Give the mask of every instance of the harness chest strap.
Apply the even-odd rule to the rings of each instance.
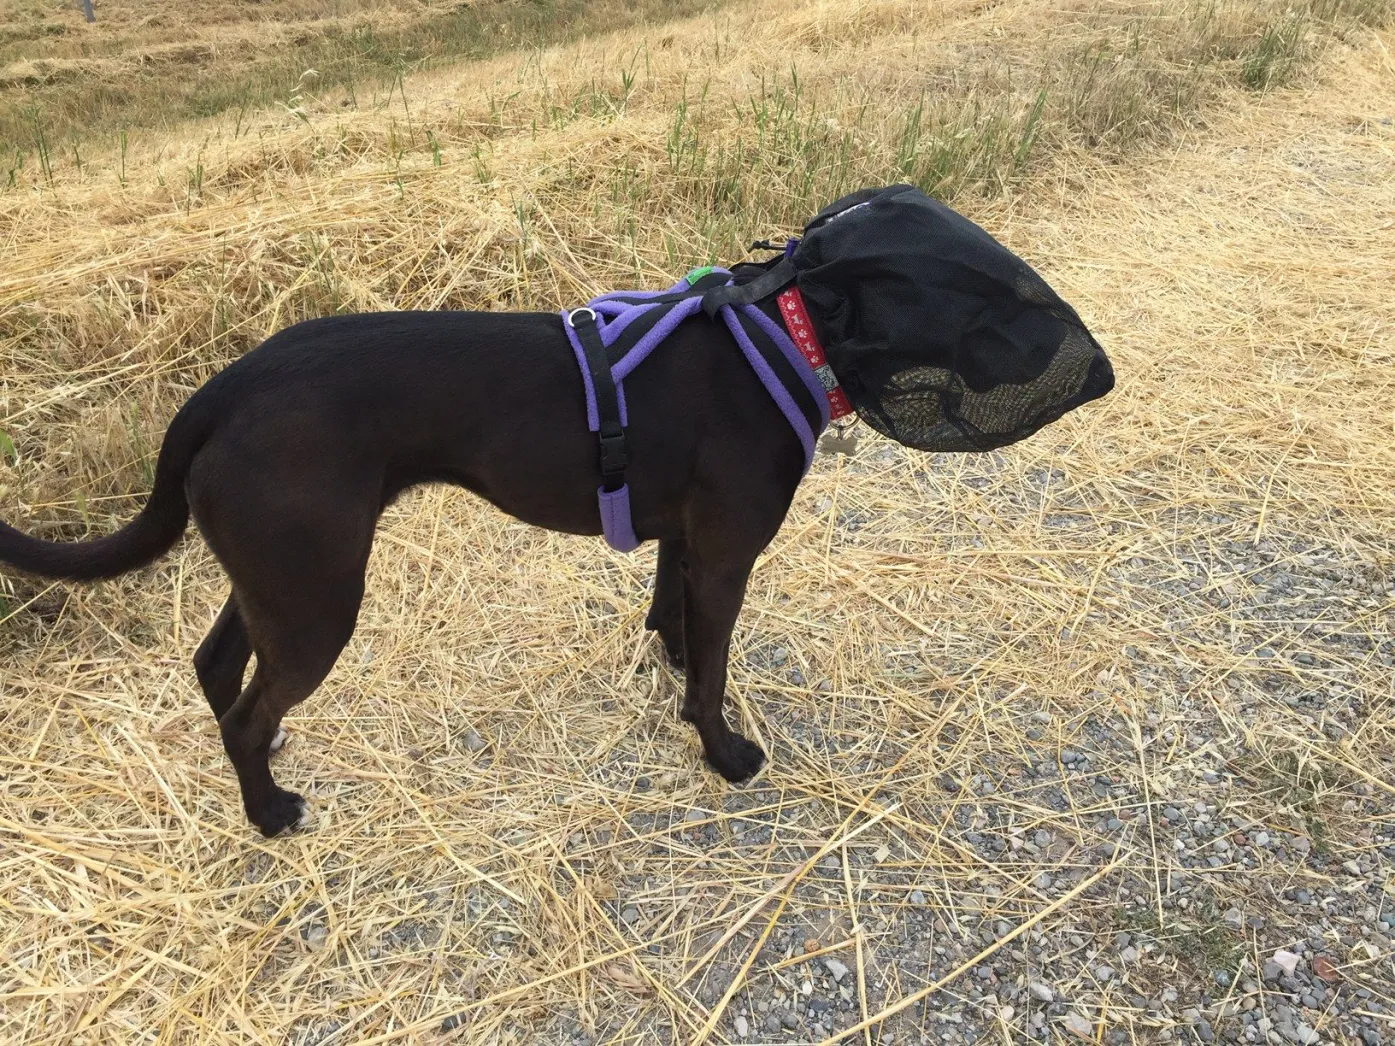
[[[598,326],[596,310],[588,306],[568,312],[566,319],[582,349],[598,420],[599,457],[603,483],[598,492],[598,504],[607,541],[619,549],[627,551],[639,545],[633,530],[625,472],[628,465],[628,444],[622,421],[618,389]]]

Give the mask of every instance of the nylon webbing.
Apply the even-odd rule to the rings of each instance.
[[[599,422],[600,467],[605,491],[615,491],[624,486],[624,474],[628,464],[628,451],[626,437],[621,421],[618,394],[604,344],[597,326],[595,311],[589,308],[575,310],[568,315],[567,321],[575,332],[583,350],[590,374]]]

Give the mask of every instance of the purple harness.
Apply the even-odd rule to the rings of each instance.
[[[585,388],[589,430],[601,435],[603,472],[608,480],[597,492],[605,541],[616,550],[628,552],[640,545],[633,528],[628,487],[622,476],[627,456],[622,431],[628,420],[622,381],[659,346],[680,324],[702,310],[702,296],[710,287],[730,284],[731,274],[720,268],[697,270],[666,292],[613,292],[593,298],[586,306],[563,313],[564,327],[577,359]],[[824,386],[780,323],[754,304],[724,305],[718,311],[749,364],[798,437],[804,451],[806,472],[813,459],[817,438],[829,422],[829,403]],[[613,383],[613,409],[609,389],[598,394],[594,372],[603,383],[606,375],[599,370],[601,349]],[[584,340],[598,335],[589,352]],[[602,417],[614,409],[619,418]]]

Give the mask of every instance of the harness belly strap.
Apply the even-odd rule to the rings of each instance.
[[[564,329],[575,354],[585,390],[588,428],[598,434],[602,483],[598,491],[598,507],[606,542],[619,551],[632,551],[640,543],[634,532],[625,473],[630,458],[625,430],[627,419],[623,380],[683,322],[703,309],[705,296],[732,283],[731,272],[714,268],[697,270],[667,292],[614,292],[594,298],[586,306],[563,313]],[[786,311],[784,294],[779,296],[781,322],[741,296],[710,309],[709,315],[720,316],[742,353],[794,431],[804,452],[806,473],[812,463],[818,436],[831,420],[851,411],[845,397],[824,361],[801,301],[797,321]]]

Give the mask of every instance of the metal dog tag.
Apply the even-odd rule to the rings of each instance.
[[[839,454],[850,456],[855,452],[858,442],[858,437],[855,431],[851,429],[841,429],[834,428],[826,432],[819,440],[818,453],[831,456]]]

